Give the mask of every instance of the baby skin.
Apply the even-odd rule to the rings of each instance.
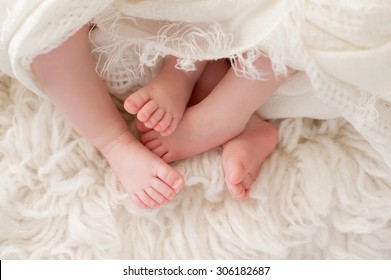
[[[195,84],[202,72],[207,62],[197,62],[195,71],[182,71],[176,68],[177,59],[171,56],[165,57],[164,65],[158,76],[147,85],[134,93],[126,100],[124,107],[129,113],[137,115],[137,119],[147,127],[153,129],[158,132],[163,136],[167,136],[173,133],[181,119],[187,105]]]
[[[223,151],[222,158],[226,184],[234,199],[243,200],[248,196],[248,192],[259,171],[264,160],[274,149],[278,140],[277,130],[272,126],[253,113],[260,107],[282,82],[272,78],[264,81],[248,80],[237,76],[225,60],[215,62],[209,62],[195,86],[189,106],[175,131],[170,135],[162,135],[155,130],[149,129],[147,125],[138,124],[138,129],[143,133],[141,140],[151,151],[167,162],[183,159],[193,156],[215,147],[223,144]],[[262,56],[257,63],[264,70],[271,70],[270,61]],[[160,87],[164,88],[167,84],[161,82]]]
[[[88,41],[89,26],[85,26],[60,46],[48,53],[35,58],[32,65],[33,70],[42,90],[73,127],[78,132],[98,149],[100,150],[126,190],[137,205],[143,208],[153,208],[166,203],[174,198],[177,192],[183,188],[184,182],[182,177],[178,172],[136,140],[129,130],[127,125],[114,105],[104,83],[95,71],[95,62],[90,55],[90,49]]]

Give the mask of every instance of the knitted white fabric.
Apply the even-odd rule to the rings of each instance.
[[[8,75],[15,77],[32,90],[37,93],[41,93],[32,73],[30,65],[34,57],[40,54],[46,53],[58,46],[70,36],[93,18],[97,14],[106,8],[112,1],[108,0],[90,1],[68,0],[70,1],[46,0],[0,0],[1,9],[0,10],[0,71]]]
[[[113,8],[96,17],[98,28],[95,42],[97,55],[101,67],[100,71],[113,92],[129,91],[136,84],[140,82],[139,75],[145,75],[143,68],[155,65],[163,55],[171,54],[180,57],[177,67],[190,71],[195,59],[207,59],[230,58],[239,75],[257,79],[262,78],[262,71],[253,67],[252,62],[263,53],[271,57],[277,75],[285,72],[285,65],[301,70],[309,77],[294,87],[285,86],[285,92],[280,91],[268,105],[273,113],[262,116],[276,118],[291,116],[312,117],[324,117],[321,112],[318,116],[313,111],[327,112],[327,116],[341,115],[358,130],[384,158],[387,164],[391,167],[391,111],[390,107],[391,95],[391,39],[391,2],[380,0],[311,1],[307,0],[283,1],[259,0],[237,1],[122,1],[115,1]],[[318,100],[301,98],[302,104],[292,103],[290,115],[286,110],[290,100],[281,96],[300,96],[304,88],[308,88],[310,82],[312,93]],[[247,56],[242,55],[247,50]]]
[[[391,167],[391,115],[390,111],[391,91],[391,42],[391,2],[384,0],[345,0],[341,1],[309,0],[276,1],[272,0],[188,0],[184,1],[172,0],[134,1],[130,0],[70,1],[44,0],[0,0],[2,7],[0,13],[1,25],[0,48],[0,71],[15,77],[35,92],[41,93],[31,72],[30,63],[35,56],[53,49],[83,25],[93,19],[98,26],[91,35],[96,57],[99,62],[98,69],[113,93],[128,92],[144,84],[157,72],[160,58],[167,54],[179,56],[178,67],[191,71],[195,59],[207,59],[230,58],[234,65],[241,64],[238,74],[254,78],[262,78],[262,72],[252,66],[252,62],[263,53],[271,57],[276,74],[284,73],[286,64],[304,72],[307,78],[292,79],[294,87],[286,86],[266,106],[262,115],[268,118],[295,117],[311,117],[324,118],[342,116],[356,128],[383,157],[386,163]]]

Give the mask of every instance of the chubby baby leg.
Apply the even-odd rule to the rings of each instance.
[[[247,123],[255,111],[267,101],[284,79],[276,79],[272,73],[272,68],[270,60],[266,57],[261,56],[257,62],[257,66],[261,69],[270,73],[268,79],[262,80],[252,80],[237,76],[234,70],[231,68],[208,96],[197,104],[187,109],[182,119],[177,128],[171,135],[164,137],[152,130],[146,132],[142,135],[141,140],[151,151],[168,162],[187,158],[206,151],[220,145],[237,136],[243,131]]]
[[[90,55],[90,48],[88,40],[88,26],[85,26],[60,46],[47,54],[41,55],[34,59],[32,67],[42,89],[47,95],[55,106],[63,115],[70,125],[92,144],[103,153],[121,182],[139,206],[151,208],[162,204],[173,198],[178,191],[183,187],[183,180],[180,174],[138,142],[129,131],[127,125],[114,105],[105,85],[98,75],[95,70],[95,62]]]
[[[167,136],[174,131],[182,117],[185,110],[195,83],[202,72],[206,62],[200,62],[196,63],[196,70],[187,72],[175,68],[177,58],[168,55],[165,59],[164,65],[158,76],[147,85],[129,96],[125,102],[124,106],[127,111],[132,114],[136,114],[139,121],[143,122],[146,127],[153,129],[158,132],[163,136]]]

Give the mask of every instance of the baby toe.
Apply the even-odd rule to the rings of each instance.
[[[145,123],[145,126],[149,128],[155,128],[155,127],[160,121],[163,117],[164,115],[164,111],[162,109],[158,108],[155,112],[153,112],[151,116],[149,118]]]
[[[145,191],[157,204],[155,207],[159,206],[168,202],[168,200],[154,187],[148,187],[150,188],[146,188]]]
[[[181,175],[174,169],[169,166],[167,167],[162,165],[158,168],[156,173],[158,178],[173,189],[176,192],[180,191],[183,187],[184,185],[184,181]]]
[[[124,103],[124,107],[126,111],[132,114],[134,114],[138,113],[141,108],[150,100],[150,98],[148,94],[144,89],[140,89],[140,90],[132,94],[126,99]]]
[[[157,178],[156,178],[151,182],[151,186],[158,192],[168,201],[173,199],[176,195],[176,191],[172,188],[159,179]]]
[[[132,199],[135,203],[137,205],[141,208],[146,209],[144,208],[149,208],[145,203],[141,201],[141,200],[138,196],[134,194],[133,196],[132,194]]]
[[[147,208],[155,208],[160,205],[150,196],[144,191],[142,191],[136,194],[138,198],[139,198],[141,202],[147,206]]]
[[[158,105],[154,100],[150,100],[141,108],[137,114],[137,117],[140,121],[145,122],[149,119],[152,114],[160,107]]]
[[[166,113],[163,118],[159,121],[157,129],[157,131],[161,132],[161,134],[165,133],[165,136],[170,134],[168,134],[166,133],[167,129],[169,129],[172,123],[173,119],[172,115],[167,113]]]

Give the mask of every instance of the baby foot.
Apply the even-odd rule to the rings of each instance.
[[[278,137],[277,130],[270,124],[264,121],[255,114],[250,119],[243,132],[223,145],[222,159],[224,172],[225,172],[225,182],[233,198],[238,201],[246,199],[248,196],[250,188],[258,175],[262,164],[266,158],[274,149],[278,141]]]
[[[129,96],[125,102],[124,106],[127,111],[132,114],[137,114],[137,119],[142,122],[143,122],[146,127],[153,129],[164,136],[170,135],[176,128],[181,119],[190,97],[194,81],[191,81],[187,75],[176,69],[171,70],[173,71],[163,71],[150,83],[144,87]]]
[[[126,133],[115,140],[117,141],[103,152],[113,170],[124,187],[138,206],[145,208],[154,208],[166,203],[174,198],[177,192],[183,188],[184,182],[183,178],[178,172],[148,150],[139,142]]]
[[[226,126],[227,120],[224,118],[215,117],[220,112],[206,110],[198,105],[187,109],[183,117],[176,130],[170,135],[164,137],[155,131],[146,129],[141,123],[137,125],[138,130],[142,133],[140,140],[148,149],[168,163],[174,161],[188,158],[196,155],[218,146],[224,143],[233,137],[237,136],[244,128],[246,123],[239,118],[233,118],[232,123],[229,119],[230,127]]]

